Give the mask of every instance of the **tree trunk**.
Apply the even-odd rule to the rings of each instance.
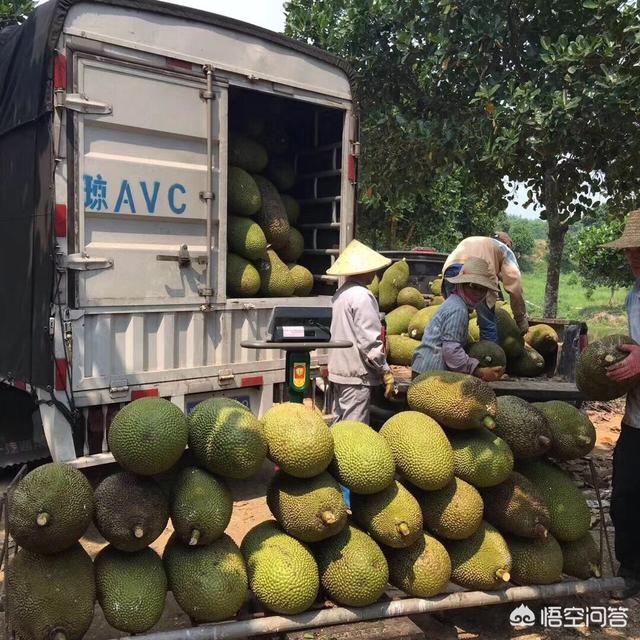
[[[548,169],[545,173],[544,182],[544,192],[542,198],[548,224],[548,264],[545,290],[544,311],[544,317],[555,318],[557,314],[559,285],[562,256],[567,228],[562,222],[558,207],[557,186],[552,170]]]

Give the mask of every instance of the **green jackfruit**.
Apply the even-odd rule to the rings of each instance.
[[[380,311],[387,312],[391,311],[396,305],[398,290],[391,282],[386,282],[381,280],[378,289],[378,298]]]
[[[481,493],[484,500],[484,516],[487,521],[502,531],[526,538],[537,538],[546,536],[550,526],[550,516],[549,509],[538,489],[526,477],[519,473],[513,471],[506,480],[497,485],[483,489]]]
[[[279,191],[287,192],[295,185],[296,180],[296,176],[293,164],[283,157],[272,156],[267,167],[266,174],[268,178],[272,181]]]
[[[310,270],[303,266],[291,263],[288,263],[287,266],[294,284],[294,291],[292,295],[302,297],[309,296],[313,290],[314,282],[314,277]]]
[[[247,218],[233,216],[229,216],[227,223],[227,232],[229,248],[233,252],[249,260],[257,260],[263,256],[267,247],[267,242],[264,233],[259,225],[251,219]]]
[[[94,566],[96,575],[97,597],[108,623],[114,628],[127,633],[144,633],[156,624],[163,614],[167,591],[167,579],[162,561],[156,552],[149,547],[133,553],[121,552],[110,545],[100,551],[95,560]]]
[[[92,488],[82,472],[66,464],[60,463],[49,463],[36,468],[23,477],[10,491],[8,497],[8,529],[17,545],[34,552],[48,554],[57,553],[74,545],[84,533],[91,522],[94,509],[94,497]]]
[[[376,274],[373,279],[371,283],[367,287],[376,298],[376,300],[379,296],[379,290],[380,280]]]
[[[430,306],[438,306],[442,304],[445,300],[446,299],[442,296],[435,296],[431,299]]]
[[[390,311],[396,304],[397,298],[400,290],[406,287],[408,283],[410,272],[408,263],[404,259],[394,263],[386,269],[380,282],[379,295],[380,310],[384,312]]]
[[[187,444],[188,434],[187,419],[179,407],[164,398],[156,397],[143,397],[130,402],[117,413],[108,432],[108,440],[109,448],[115,459],[124,469],[142,475],[151,475],[163,473],[173,467],[183,454]]]
[[[267,250],[265,259],[261,260],[259,265],[260,283],[260,290],[262,295],[270,297],[288,297],[293,295],[294,289],[294,282],[286,265],[280,258],[274,250]]]
[[[551,432],[546,416],[534,406],[521,398],[514,396],[505,395],[497,397],[497,411],[495,421],[496,425],[494,432],[508,444],[516,459],[530,458],[540,456],[549,450],[552,440]]]
[[[93,563],[80,544],[75,544],[70,548],[53,555],[41,555],[22,548],[10,562],[6,573],[7,587],[6,613],[11,627],[22,640],[48,640],[53,639],[80,640],[89,628],[93,619],[96,590]]]
[[[475,342],[469,347],[468,352],[469,356],[480,361],[480,367],[506,367],[507,362],[504,350],[496,343],[484,340],[480,340]]]
[[[608,378],[606,374],[606,368],[626,358],[629,353],[618,350],[621,345],[630,344],[636,345],[637,343],[629,337],[624,335],[614,334],[603,338],[590,344],[581,354],[578,360],[576,368],[576,383],[581,392],[590,400],[611,400],[623,396],[639,382],[640,375],[621,382],[616,382]]]
[[[376,542],[364,532],[349,524],[340,533],[314,546],[314,552],[318,565],[322,585],[332,601],[345,606],[367,606],[377,601],[386,589],[389,575],[389,570],[384,554]]]
[[[294,262],[300,258],[304,251],[304,238],[300,231],[290,226],[289,237],[287,244],[278,250],[278,254],[283,261],[288,262]]]
[[[333,437],[329,428],[319,414],[305,405],[288,402],[274,406],[266,412],[263,418],[265,436],[267,440],[270,458],[286,473],[295,477],[306,478],[316,476],[326,470],[333,457],[334,451]]]
[[[507,368],[508,373],[515,376],[524,377],[537,377],[544,373],[545,367],[545,361],[542,355],[530,346],[525,343],[524,348],[519,356],[509,361]]]
[[[171,507],[171,520],[177,536],[183,543],[191,546],[198,545],[206,545],[221,537],[231,518],[233,503],[232,497],[227,488],[222,482],[206,471],[195,467],[186,467],[179,474],[172,492]]]
[[[472,343],[476,343],[481,341],[480,334],[480,329],[478,323],[477,317],[470,319],[468,324],[469,342]],[[489,344],[495,344],[504,354],[504,350],[495,343],[491,343]],[[506,360],[506,353],[505,355],[505,362]]]
[[[245,479],[257,473],[260,469],[267,455],[267,444],[261,423],[241,402],[228,398],[219,397],[205,400],[196,405],[189,417],[189,446],[198,464],[210,472],[227,477]]]
[[[402,411],[387,420],[380,431],[380,435],[386,440],[392,451],[396,466],[400,474],[414,485],[422,489],[433,491],[442,488],[453,479],[454,461],[453,450],[443,430],[432,418],[416,411]]]
[[[241,543],[241,550],[246,561],[251,590],[261,604],[271,611],[285,615],[293,615],[301,613],[312,606],[317,596],[320,582],[317,563],[308,547],[294,538],[288,535],[273,521],[266,521],[250,529]]]
[[[565,542],[561,543],[563,558],[563,572],[568,575],[583,579],[601,576],[600,551],[589,531],[583,536],[574,542]]]
[[[584,496],[573,482],[569,475],[551,462],[540,459],[532,459],[519,462],[517,470],[528,478],[536,487],[549,508],[550,518],[550,525],[549,530],[558,541],[568,542],[577,540],[588,532],[590,525],[590,512]]]
[[[557,332],[550,325],[542,323],[530,326],[524,341],[541,354],[547,354],[554,355],[557,351],[559,339]]]
[[[524,340],[512,316],[503,308],[496,306],[495,311],[498,336],[498,343],[503,349],[508,359],[513,359],[517,358],[522,354],[524,347]]]
[[[273,515],[286,533],[304,542],[316,542],[337,534],[344,528],[347,522],[347,513],[340,486],[329,473],[324,472],[312,478],[299,479],[280,472],[272,478],[267,491],[267,503]]]
[[[407,489],[396,481],[383,491],[370,495],[351,494],[351,505],[353,516],[356,522],[370,533],[377,542],[396,548],[406,547],[414,543],[422,533],[423,521],[419,504]]]
[[[495,426],[496,406],[496,397],[492,388],[477,377],[449,371],[430,371],[416,377],[409,386],[407,393],[408,404],[413,409],[427,414],[445,427],[464,430],[468,429],[491,428]]]
[[[227,197],[227,205],[229,214],[241,216],[252,216],[258,212],[262,203],[262,198],[256,182],[248,172],[239,167],[229,166],[228,170]]]
[[[254,297],[258,292],[261,284],[260,275],[257,269],[247,260],[230,252],[227,255],[227,292],[229,296],[236,297]]]
[[[511,318],[515,318],[514,317],[513,311],[509,303],[499,300],[496,303],[496,309],[501,309],[505,311]]]
[[[563,557],[560,545],[552,535],[541,538],[535,539],[526,539],[510,536],[506,539],[512,558],[511,580],[517,584],[524,585],[550,584],[562,581]]]
[[[291,196],[287,194],[281,194],[281,199],[285,207],[286,212],[288,220],[290,225],[295,225],[297,222],[300,215],[300,206],[297,200],[296,200]]]
[[[253,175],[261,195],[262,201],[261,206],[255,217],[256,221],[264,231],[267,241],[274,250],[284,248],[289,241],[290,233],[290,227],[285,207],[275,186],[267,179],[262,176]]]
[[[137,475],[129,472],[119,472],[105,478],[96,489],[95,494],[96,504],[94,522],[101,535],[117,549],[127,552],[132,552],[144,549],[159,537],[167,525],[169,517],[169,503],[159,484],[151,478]]]
[[[247,595],[248,583],[247,571],[243,557],[234,541],[225,534],[217,540],[208,545],[200,546],[187,546],[182,544],[174,533],[168,542],[164,552],[163,559],[169,586],[178,604],[194,623],[216,622],[234,617],[245,601]]]
[[[582,457],[592,451],[596,441],[596,432],[594,426],[587,415],[569,403],[558,401],[550,401],[541,403],[534,403],[533,406],[543,413],[547,419],[551,432],[551,447],[547,455],[559,460],[569,460]]]
[[[392,335],[398,335],[407,333],[409,323],[412,317],[416,314],[418,310],[416,307],[409,305],[401,305],[385,315],[385,321],[387,329],[387,334]]]
[[[392,450],[384,437],[365,424],[357,421],[344,421],[335,423],[331,429],[335,447],[334,456],[328,471],[344,486],[354,492],[367,494],[381,491],[390,485],[394,480],[395,466]]]
[[[439,537],[456,540],[468,538],[476,532],[481,524],[483,516],[483,500],[478,491],[470,484],[459,478],[454,477],[446,486],[436,491],[419,491],[414,493],[421,507],[425,526],[432,532]]]
[[[480,429],[461,432],[450,431],[448,435],[454,452],[454,471],[456,476],[478,488],[494,486],[506,480],[513,469],[514,460],[513,454],[506,442],[487,429]]]
[[[440,306],[429,306],[418,311],[411,319],[408,326],[407,332],[410,337],[420,341],[429,323],[437,312]]]
[[[438,277],[431,282],[430,286],[430,290],[433,295],[438,296],[442,296],[442,287],[443,279],[442,277]]]
[[[237,167],[239,167],[250,173],[260,173],[265,169],[268,163],[268,155],[264,146],[258,142],[238,132],[230,132],[228,147],[228,164]]]
[[[420,345],[420,341],[411,338],[403,335],[388,335],[386,339],[386,350],[387,360],[389,364],[407,366],[411,366],[414,352]]]
[[[414,287],[405,287],[399,291],[397,299],[397,306],[410,305],[418,310],[427,307],[424,297],[420,291]]]
[[[423,533],[410,547],[396,549],[385,547],[383,548],[389,567],[390,583],[410,595],[421,598],[426,598],[434,596],[440,593],[448,583],[451,576],[451,563],[448,553],[441,542],[427,533]]]
[[[506,542],[499,531],[484,521],[478,530],[470,537],[464,540],[450,541],[444,543],[451,559],[452,567],[452,581],[461,586],[471,590],[487,590],[499,588],[509,581],[512,564],[511,556]]]

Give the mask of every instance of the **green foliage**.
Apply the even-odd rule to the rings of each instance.
[[[525,270],[529,268],[530,264],[530,259],[533,252],[535,243],[531,224],[533,221],[513,216],[509,216],[507,220],[504,230],[508,232],[512,239],[513,243],[513,250],[520,264],[520,267]]]
[[[14,24],[21,24],[32,11],[33,11],[34,5],[32,0],[0,0],[0,30]]]

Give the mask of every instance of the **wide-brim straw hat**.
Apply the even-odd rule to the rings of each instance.
[[[457,276],[445,278],[447,281],[454,284],[477,284],[495,292],[499,291],[497,283],[496,277],[491,271],[487,262],[483,259],[475,257],[471,257],[466,260]]]
[[[367,273],[375,272],[390,265],[392,261],[357,240],[352,240],[347,246],[332,266],[325,272],[329,275],[338,276],[344,276],[359,275]]]
[[[600,246],[607,248],[619,249],[632,248],[640,248],[640,209],[629,212],[627,218],[624,230],[622,234],[617,240],[606,243]]]

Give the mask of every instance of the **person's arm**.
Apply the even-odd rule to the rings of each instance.
[[[381,323],[379,317],[379,313],[374,300],[371,296],[367,295],[352,306],[352,313],[354,321],[354,331],[356,338],[356,345],[360,353],[370,366],[381,374],[389,372],[390,368],[387,362],[381,338]]]
[[[528,329],[528,321],[522,285],[522,277],[515,257],[511,251],[507,249],[508,253],[504,258],[501,266],[500,277],[505,289],[510,297],[510,305],[513,312],[515,321],[522,333],[526,333]]]
[[[442,354],[447,370],[473,375],[479,365],[479,361],[469,356],[464,350],[462,344],[455,342],[445,342],[442,346]]]
[[[443,319],[441,331],[442,355],[447,370],[469,374],[473,374],[478,367],[479,363],[477,359],[471,357],[465,352],[464,347],[468,339],[468,331],[469,317],[466,308],[459,306]]]

